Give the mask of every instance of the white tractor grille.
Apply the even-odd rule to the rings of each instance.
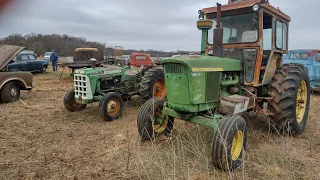
[[[80,75],[76,74],[75,76],[74,74],[74,84],[75,98],[77,98],[81,97],[83,99],[92,99],[93,97],[91,89],[90,82],[88,77],[84,75]]]

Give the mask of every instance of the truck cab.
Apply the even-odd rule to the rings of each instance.
[[[293,50],[289,51],[287,55],[283,57],[283,64],[296,63],[304,65],[308,70],[310,81],[311,88],[315,90],[320,89],[320,50],[312,49],[303,49],[305,50],[299,49],[301,50]]]

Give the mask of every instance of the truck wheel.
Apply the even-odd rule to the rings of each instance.
[[[244,149],[246,148],[247,134],[246,123],[244,119],[240,116],[236,115],[230,115],[223,117],[219,123],[218,129],[214,133],[212,147],[212,154],[213,164],[217,167],[227,171],[234,171],[241,167],[244,159]]]
[[[0,96],[3,103],[8,103],[18,101],[20,98],[20,86],[15,82],[8,82],[3,86],[1,90],[1,94]]]
[[[148,70],[142,78],[142,79],[140,83],[140,87],[139,92],[142,99],[147,100],[151,98],[154,98],[163,99],[166,97],[166,93],[164,75],[164,70],[161,68],[152,68]]]
[[[74,90],[73,90],[69,91],[69,92],[65,94],[63,102],[64,102],[64,104],[65,108],[71,112],[79,111],[83,110],[86,106],[86,104],[81,104],[76,102],[75,98],[75,94]]]
[[[297,135],[301,134],[304,130],[308,119],[308,115],[310,102],[310,82],[308,73],[305,67],[301,65],[295,64],[285,64],[279,68],[276,72],[272,82],[269,87],[269,95],[274,98],[269,103],[269,110],[274,114],[270,116],[272,122],[278,130],[280,134],[285,135]]]
[[[114,121],[114,120],[119,118],[123,110],[124,104],[123,105],[123,100],[119,94],[114,92],[109,92],[111,93],[108,93],[100,100],[99,105],[99,111],[100,117],[106,121]]]
[[[144,103],[139,112],[137,120],[138,130],[139,133],[142,139],[146,139],[151,140],[160,135],[165,134],[169,134],[171,133],[173,128],[174,119],[173,117],[165,116],[162,120],[162,113],[163,105],[166,100],[162,99],[155,99],[153,98]]]
[[[42,68],[42,71],[40,72],[45,73],[47,69],[47,66],[45,64]]]

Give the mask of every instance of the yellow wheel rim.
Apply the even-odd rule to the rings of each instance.
[[[231,157],[233,161],[237,160],[239,157],[241,153],[243,145],[243,132],[240,130],[238,130],[235,135],[232,142],[231,151]]]
[[[307,86],[305,81],[301,81],[301,82],[298,89],[296,103],[296,118],[298,123],[300,124],[302,121],[306,110],[307,96]]]
[[[166,130],[168,123],[169,118],[167,115],[165,119],[164,119],[162,124],[155,124],[155,122],[152,123],[152,125],[154,132],[159,133],[161,133]],[[157,121],[157,119],[161,119],[161,117],[162,113],[159,111],[155,113],[155,121]]]

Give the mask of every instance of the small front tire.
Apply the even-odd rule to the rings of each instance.
[[[86,106],[86,104],[81,104],[76,102],[75,98],[75,94],[74,90],[73,90],[69,91],[69,92],[65,94],[64,100],[63,100],[65,108],[71,112],[79,111],[83,110]]]
[[[117,93],[113,92],[109,92],[111,93],[108,93],[104,96],[102,98],[99,103],[99,113],[101,118],[106,121],[113,121],[121,116],[123,109],[124,106],[122,97]]]
[[[214,133],[212,147],[212,156],[213,164],[217,167],[227,171],[234,171],[238,169],[242,166],[244,159],[244,149],[246,148],[247,134],[246,122],[241,116],[235,115],[229,115],[222,118],[219,123],[218,129]]]
[[[169,134],[171,133],[173,128],[174,119],[173,117],[165,116],[163,120],[162,117],[162,111],[164,103],[167,100],[161,99],[156,99],[152,98],[144,103],[141,108],[138,115],[137,122],[138,128],[138,132],[140,135],[142,139],[144,139],[151,140],[160,135],[165,134]]]

